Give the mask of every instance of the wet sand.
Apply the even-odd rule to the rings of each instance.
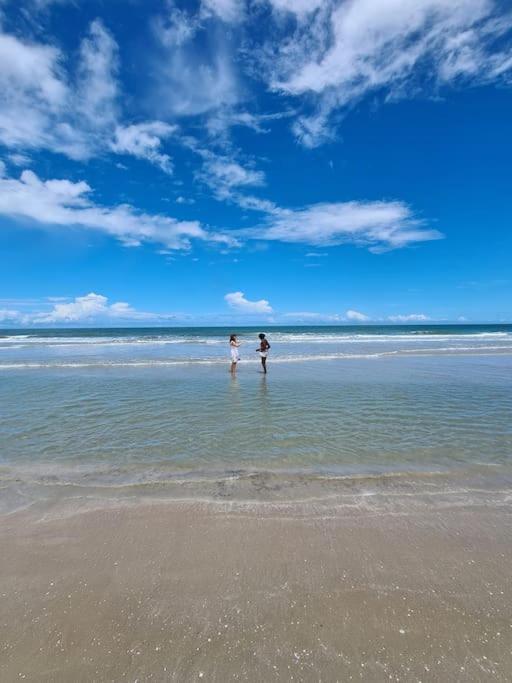
[[[512,507],[467,507],[406,513],[347,513],[335,506],[143,501],[84,510],[64,505],[16,512],[0,520],[1,559],[0,681],[75,681],[341,681],[354,680],[377,681],[510,681],[512,669]]]

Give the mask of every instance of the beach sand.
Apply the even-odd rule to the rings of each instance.
[[[83,507],[72,503],[36,506],[0,518],[1,559],[0,676],[2,683],[13,681],[278,681],[510,681],[512,676],[512,506],[463,506],[394,512],[351,511],[332,505],[143,500]]]

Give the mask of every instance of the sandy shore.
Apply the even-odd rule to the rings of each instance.
[[[338,681],[510,681],[512,669],[512,507],[472,507],[404,513],[364,513],[345,515],[341,509],[300,505],[205,503],[180,501],[111,505],[84,511],[66,507],[25,510],[0,518],[1,559],[0,680],[4,683],[21,680],[54,681]]]

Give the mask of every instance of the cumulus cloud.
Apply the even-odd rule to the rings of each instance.
[[[162,315],[153,313],[136,310],[127,303],[123,302],[115,302],[111,304],[106,296],[92,292],[86,295],[78,297],[69,302],[55,304],[50,312],[38,313],[29,316],[33,323],[68,323],[85,322],[94,320],[105,319],[116,321],[141,321],[161,319]]]
[[[363,322],[370,320],[370,318],[366,315],[358,311],[348,309],[345,314],[346,318],[346,319],[350,321]]]
[[[426,315],[421,313],[419,314],[401,314],[389,316],[387,320],[394,322],[418,322],[427,321],[431,319]]]
[[[101,231],[118,239],[127,246],[137,246],[145,242],[158,243],[170,249],[189,249],[193,240],[200,240],[232,245],[237,244],[233,238],[223,234],[205,230],[198,221],[180,221],[164,215],[144,213],[127,204],[111,207],[95,204],[91,197],[92,190],[85,181],[74,182],[60,179],[42,180],[32,171],[24,170],[19,179],[9,178],[0,178],[0,215],[16,219],[28,219],[40,225],[69,227],[74,226],[81,228]]]
[[[348,243],[366,246],[373,252],[377,252],[404,247],[418,242],[441,239],[443,235],[438,231],[427,228],[420,219],[416,218],[410,208],[401,201],[375,201],[368,202],[321,203],[294,210],[274,208],[263,225],[256,229],[249,229],[238,233],[249,238],[295,243],[302,243],[315,246],[330,246]]]
[[[362,0],[346,0],[342,2],[324,1],[311,4],[317,11],[313,17],[306,13],[295,12],[297,25],[293,35],[284,37],[280,44],[267,44],[265,54],[271,88],[288,95],[307,96],[317,105],[313,113],[301,117],[294,123],[294,130],[306,146],[315,146],[332,134],[331,113],[354,104],[370,93],[381,93],[387,99],[406,97],[420,92],[433,93],[444,85],[457,86],[463,83],[470,85],[511,80],[512,66],[509,49],[499,43],[512,27],[512,16],[504,14],[499,4],[493,0]],[[271,0],[272,5],[293,11],[295,0]]]
[[[125,302],[116,302],[110,303],[106,296],[90,292],[91,293],[70,300],[62,297],[54,297],[50,299],[54,302],[50,310],[35,310],[28,312],[22,312],[15,310],[0,310],[0,323],[5,324],[23,325],[44,324],[107,323],[138,322],[162,322],[179,318],[176,314],[155,313],[137,310]]]
[[[269,314],[273,312],[273,310],[268,301],[264,299],[253,301],[246,299],[244,293],[240,291],[230,293],[226,294],[224,298],[228,305],[235,310],[251,314]]]

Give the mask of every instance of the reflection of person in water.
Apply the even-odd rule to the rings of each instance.
[[[260,341],[260,345],[258,349],[256,349],[260,356],[263,371],[266,375],[267,371],[266,364],[268,353],[271,347],[264,333],[260,333],[259,336]]]

